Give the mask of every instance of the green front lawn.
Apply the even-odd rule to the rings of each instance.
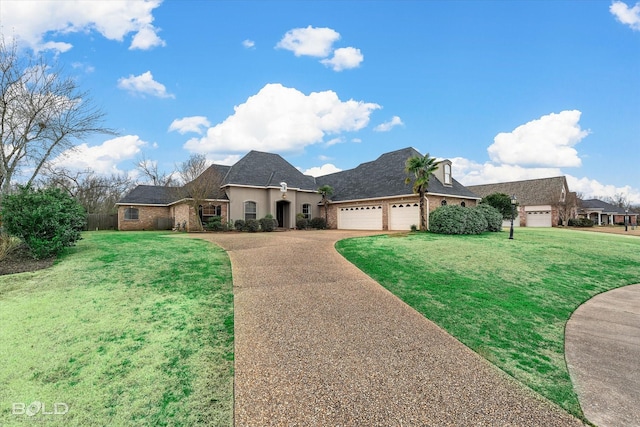
[[[89,232],[50,269],[0,277],[0,425],[40,422],[53,425],[77,426],[98,425],[233,425],[233,301],[230,261],[225,252],[206,241],[177,238],[168,233],[146,232]],[[42,402],[45,414],[41,410],[35,402]],[[30,417],[27,409],[37,414]]]
[[[394,236],[378,236],[338,241],[337,248],[345,257],[416,310],[442,327],[472,349],[517,379],[561,406],[574,415],[583,416],[571,383],[564,357],[564,326],[574,310],[596,294],[618,287],[640,282],[640,238],[557,229],[517,229],[514,240],[508,240],[508,233],[489,233],[478,236],[451,236],[422,233]]]

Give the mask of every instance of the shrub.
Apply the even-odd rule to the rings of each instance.
[[[483,213],[479,210],[475,208],[466,208],[455,205],[441,206],[429,214],[429,221],[430,231],[434,233],[443,234],[479,234],[487,230],[488,223]]]
[[[272,232],[276,227],[276,220],[272,217],[268,217],[271,215],[267,215],[259,220],[260,225],[260,229],[265,232]]]
[[[413,232],[417,232],[418,228],[417,229],[417,225],[413,224],[411,226],[411,231]]]
[[[465,214],[465,219],[464,234],[480,234],[488,230],[488,222],[485,216],[482,211],[474,207],[470,208],[462,208],[466,211]],[[503,222],[501,220],[500,224]]]
[[[257,232],[260,228],[260,223],[258,220],[254,219],[250,219],[246,221],[245,226],[246,230],[250,232]]]
[[[239,219],[234,222],[234,226],[235,230],[240,231],[246,231],[246,223],[244,220],[240,219]]]
[[[573,218],[568,220],[568,226],[579,227],[593,227],[594,223],[591,219],[587,218],[579,218],[573,219]]]
[[[222,218],[219,216],[213,216],[208,219],[206,225],[205,223],[205,227],[207,230],[214,231],[223,231],[225,227],[222,222]]]
[[[502,230],[503,216],[499,210],[492,206],[488,204],[481,204],[476,207],[471,209],[478,209],[484,216],[487,222],[487,230],[491,232],[498,232]]]
[[[86,216],[83,207],[66,193],[57,188],[40,189],[36,190],[28,186],[18,188],[17,194],[3,196],[2,209],[3,226],[8,234],[19,237],[27,244],[34,258],[40,259],[58,255],[66,247],[73,246],[81,237],[80,232],[85,226]]]
[[[0,261],[4,260],[8,255],[20,246],[23,242],[19,238],[15,236],[11,236],[7,234],[0,233]]]
[[[310,220],[309,225],[311,228],[318,229],[326,229],[326,222],[324,218],[320,217],[315,217]]]
[[[309,226],[309,222],[306,218],[302,217],[300,218],[298,218],[296,222],[296,228],[299,230],[304,230]]]

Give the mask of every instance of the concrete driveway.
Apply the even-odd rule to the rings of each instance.
[[[240,426],[288,425],[297,426],[581,426],[582,422],[518,383],[402,302],[339,255],[334,248],[336,240],[373,233],[328,230],[263,233],[221,233],[200,235],[228,250],[232,265],[235,300],[235,425]]]

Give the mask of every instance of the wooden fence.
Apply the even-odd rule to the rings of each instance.
[[[88,214],[86,219],[86,223],[85,230],[116,230],[118,227],[118,214]]]

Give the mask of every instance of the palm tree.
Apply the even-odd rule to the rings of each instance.
[[[332,195],[334,191],[332,187],[328,185],[324,185],[320,187],[319,187],[317,191],[322,197],[322,201],[324,205],[325,211],[325,226],[329,227],[328,226],[328,205],[329,203],[328,198]]]
[[[426,230],[426,220],[424,202],[424,198],[427,191],[430,177],[438,168],[435,158],[430,157],[428,153],[423,156],[416,155],[407,159],[405,165],[405,173],[413,175],[413,179],[409,175],[405,180],[406,185],[413,181],[413,192],[419,195],[420,200],[419,204],[420,208],[420,230]]]

